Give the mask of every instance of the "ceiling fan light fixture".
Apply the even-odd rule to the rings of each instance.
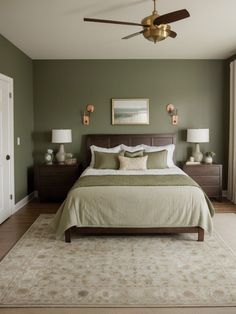
[[[169,38],[169,32],[171,29],[169,25],[161,25],[157,27],[152,28],[154,27],[147,28],[144,30],[143,35],[146,39],[155,43],[159,42],[166,39],[168,36]]]

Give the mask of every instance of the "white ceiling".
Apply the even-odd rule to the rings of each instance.
[[[122,37],[141,30],[141,27],[133,26],[114,25],[82,22],[84,17],[89,17],[120,20],[122,21],[141,22],[142,18],[152,13],[153,7],[153,0],[0,0],[0,33],[33,59],[225,59],[236,53],[236,0],[158,0],[157,7],[159,14],[163,14],[185,8],[190,12],[191,17],[171,24],[173,30],[178,33],[178,37],[174,39],[169,38],[157,44],[148,41],[141,35],[128,40],[121,40]]]

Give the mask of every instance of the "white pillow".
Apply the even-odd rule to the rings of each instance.
[[[91,147],[90,145],[91,154],[91,158],[90,167],[93,168],[94,168],[95,162],[95,156],[94,151],[110,153],[119,153],[122,149],[121,150],[121,145],[115,146],[117,147],[110,148],[106,148],[100,147],[93,145]]]
[[[143,144],[135,146],[127,146],[123,144],[121,144],[121,149],[125,151],[133,152],[141,150],[144,150],[144,146]]]
[[[147,162],[148,156],[133,158],[126,157],[120,156],[118,156],[120,163],[120,170],[146,170],[147,168]]]
[[[167,158],[167,163],[168,167],[174,167],[175,165],[173,160],[173,156],[175,148],[175,145],[173,144],[169,144],[171,145],[159,146],[153,146],[143,145],[145,152],[154,152],[159,151],[166,150],[168,151]]]

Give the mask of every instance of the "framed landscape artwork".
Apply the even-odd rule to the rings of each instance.
[[[112,123],[113,125],[122,124],[149,124],[149,99],[112,99]]]

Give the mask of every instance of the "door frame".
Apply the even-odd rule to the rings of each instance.
[[[12,199],[10,199],[10,195],[9,194],[9,201],[11,216],[14,212],[15,202],[15,188],[14,167],[14,103],[13,98],[14,100],[13,87],[13,78],[12,78],[0,73],[0,79],[3,80],[9,84],[9,118],[8,116],[9,122],[9,132],[8,137],[9,149],[9,153],[11,157],[10,160],[10,193],[11,195],[12,193]]]

